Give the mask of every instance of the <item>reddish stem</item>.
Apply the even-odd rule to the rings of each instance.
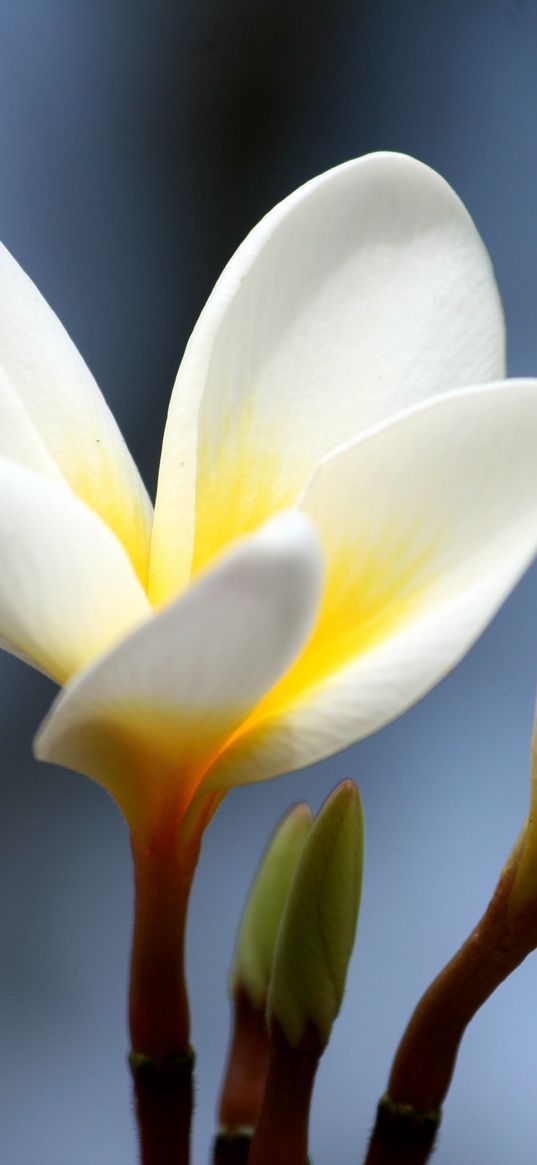
[[[309,1113],[314,1082],[322,1050],[317,1034],[313,1028],[309,1030],[299,1046],[295,1048],[288,1044],[282,1031],[275,1023],[271,1035],[271,1055],[267,1082],[262,1109],[254,1135],[248,1159],[248,1165],[307,1165]]]
[[[255,1128],[262,1103],[270,1057],[270,1041],[267,1028],[264,1008],[255,1008],[247,992],[239,987],[233,996],[233,1029],[224,1080],[219,1104],[218,1121],[221,1130],[231,1133]]]
[[[171,837],[163,833],[148,844],[132,841],[135,881],[135,910],[129,1002],[129,1021],[132,1046],[136,1053],[161,1061],[186,1053],[189,1049],[190,1019],[184,969],[184,941],[188,901],[197,854],[180,853],[176,834]]]
[[[423,1165],[429,1158],[440,1121],[441,1106],[449,1088],[460,1044],[467,1026],[477,1011],[499,985],[537,946],[537,908],[534,900],[515,908],[510,900],[517,864],[516,859],[506,867],[484,916],[459,950],[425,993],[413,1014],[396,1053],[389,1081],[387,1095],[381,1102],[365,1165]]]
[[[129,1021],[132,1046],[130,1061],[133,1077],[143,1165],[188,1165],[192,1100],[192,1078],[193,1056],[190,1046],[190,1018],[184,966],[185,930],[190,889],[199,854],[202,834],[223,794],[214,794],[194,801],[179,823],[172,813],[162,814],[163,822],[145,838],[131,838],[135,880],[135,906],[129,1001]]]

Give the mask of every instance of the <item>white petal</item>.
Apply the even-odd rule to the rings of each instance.
[[[174,388],[163,447],[152,550],[151,587],[157,601],[167,597],[232,537],[253,528],[277,508],[293,504],[319,459],[338,445],[407,406],[450,389],[504,375],[504,334],[502,313],[490,262],[469,215],[448,185],[428,167],[401,155],[381,153],[354,160],[311,181],[280,204],[255,228],[224,270],[192,335]]]
[[[122,545],[93,512],[62,484],[58,486],[29,469],[0,457],[0,555],[2,566],[0,573],[0,643],[61,682],[106,650],[141,622],[150,612],[149,603]]]
[[[114,531],[125,546],[143,583],[147,580],[151,511],[145,489],[116,424],[90,372],[57,317],[5,247],[0,245],[0,363],[51,456],[69,485]]]
[[[307,764],[339,750],[378,729],[418,700],[459,661],[498,609],[535,554],[537,542],[537,381],[515,381],[445,396],[415,410],[327,459],[314,477],[301,503],[319,530],[328,567],[327,588],[319,622],[306,648],[287,675],[260,704],[237,740],[222,757],[206,781],[209,788],[266,778]]]
[[[309,520],[297,511],[281,515],[250,539],[238,544],[190,590],[61,692],[36,740],[36,756],[77,769],[103,784],[115,797],[133,828],[143,831],[163,810],[180,816],[191,799],[208,764],[225,740],[293,661],[310,631],[318,609],[322,568],[319,540]]]
[[[25,466],[60,484],[65,480],[46,447],[21,399],[12,386],[4,370],[0,366],[0,455]]]

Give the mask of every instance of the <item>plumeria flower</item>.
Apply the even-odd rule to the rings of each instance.
[[[0,541],[0,633],[2,645],[50,675],[63,687],[35,741],[38,758],[74,768],[106,786],[120,806],[135,836],[148,842],[164,821],[178,825],[196,795],[274,776],[338,751],[398,716],[452,668],[480,633],[530,562],[537,545],[537,381],[504,381],[504,324],[491,264],[468,213],[446,183],[429,168],[407,157],[381,152],[346,163],[309,182],[281,203],[256,226],[224,270],[192,334],[174,386],[164,439],[155,511],[98,387],[54,314],[6,250],[0,266]]]

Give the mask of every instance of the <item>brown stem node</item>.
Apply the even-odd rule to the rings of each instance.
[[[371,1141],[366,1161],[368,1165],[390,1165],[395,1162],[399,1165],[423,1165],[428,1160],[434,1144],[441,1119],[441,1110],[417,1111],[411,1105],[396,1103],[386,1094],[379,1103],[375,1128]]]
[[[213,1156],[212,1161],[213,1165],[248,1165],[252,1136],[251,1132],[230,1132],[226,1130],[222,1130],[216,1135],[213,1146]]]
[[[189,1165],[190,1151],[190,1132],[192,1108],[194,1052],[190,1049],[184,1054],[159,1060],[134,1051],[130,1053],[129,1062],[134,1083],[134,1096],[140,1134],[141,1165]]]

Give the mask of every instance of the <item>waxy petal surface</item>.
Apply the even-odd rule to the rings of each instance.
[[[537,547],[537,381],[513,381],[447,395],[413,411],[326,459],[313,478],[300,504],[319,530],[327,566],[327,583],[318,626],[298,661],[259,706],[206,778],[208,787],[221,787],[262,779],[303,766],[339,750],[378,729],[418,700],[457,663],[482,631],[532,559]]]
[[[63,484],[57,485],[23,466],[0,456],[0,556],[2,563],[0,574],[0,639],[3,646],[26,659],[61,683],[113,645],[151,613],[149,603],[123,547],[101,520]]]
[[[54,462],[73,491],[110,526],[125,547],[143,584],[147,582],[151,513],[151,508],[145,489],[115,421],[86,365],[57,317],[5,247],[0,245],[0,363]]]
[[[277,509],[293,504],[319,460],[337,446],[406,407],[453,388],[500,378],[504,373],[504,335],[502,311],[489,259],[467,211],[449,186],[429,168],[406,156],[380,153],[349,162],[307,183],[268,214],[246,239],[221,276],[194,331],[177,377],[167,422],[159,480],[151,561],[151,595],[160,602],[176,592],[233,537],[251,530]]]
[[[206,574],[191,589],[63,690],[36,740],[37,757],[72,767],[99,781],[113,794],[135,832],[151,832],[151,825],[168,813],[179,817],[192,798],[205,768],[227,737],[290,666],[309,635],[318,609],[322,579],[322,563],[319,538],[309,520],[296,510],[275,519],[250,538],[239,543]]]
[[[20,397],[13,388],[4,370],[0,366],[0,456],[5,457],[29,468],[58,484],[66,482],[42,440]]]

